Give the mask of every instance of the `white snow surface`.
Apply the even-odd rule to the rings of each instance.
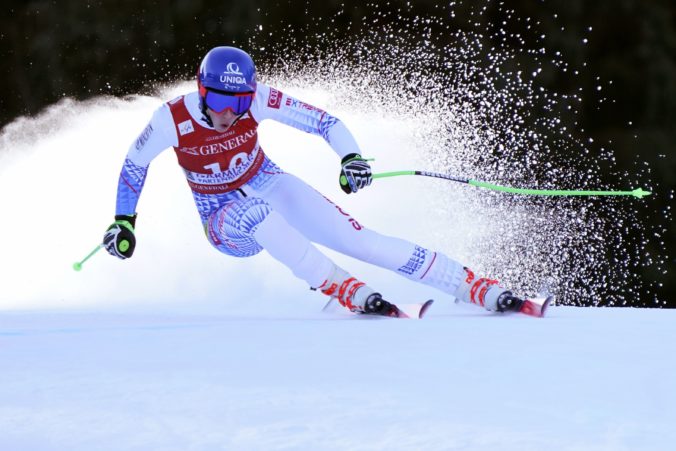
[[[64,101],[35,118],[24,118],[7,126],[0,137],[0,199],[3,254],[0,269],[0,450],[672,450],[676,441],[676,310],[551,308],[547,319],[490,314],[385,271],[327,251],[337,262],[392,299],[411,302],[432,297],[437,300],[424,320],[398,320],[320,311],[325,300],[264,253],[246,260],[229,258],[212,249],[205,240],[188,189],[170,151],[154,161],[139,208],[135,257],[123,262],[99,252],[76,274],[70,266],[93,248],[112,219],[117,176],[126,150],[160,102],[193,87],[188,84],[171,87],[158,98],[100,99],[84,103]],[[471,217],[481,211],[463,210],[451,201],[440,210],[435,193],[441,185],[412,178],[375,184],[357,195],[344,196],[337,185],[338,160],[321,140],[275,124],[262,124],[261,139],[266,152],[285,169],[304,178],[368,226],[385,233],[405,237],[473,263],[471,243],[496,233]],[[289,92],[337,114],[349,125],[368,155],[377,156],[378,172],[423,167],[406,141],[415,123],[385,116],[364,118],[347,111],[335,111],[326,92]]]
[[[296,314],[202,315],[93,312],[58,312],[6,313],[0,316],[0,450],[612,450],[670,450],[676,442],[674,331],[675,311],[554,307],[546,320],[520,316],[503,317],[449,304],[436,306],[424,320],[399,320],[316,313],[316,309],[294,309]]]

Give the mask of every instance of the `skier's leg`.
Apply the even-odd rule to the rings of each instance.
[[[344,270],[336,265],[316,248],[309,240],[293,227],[278,213],[273,210],[264,200],[253,196],[229,201],[210,216],[207,222],[207,235],[211,243],[222,252],[232,256],[243,257],[254,255],[264,249],[273,257],[285,265],[299,278],[305,281],[313,288],[321,290],[324,294],[336,298],[344,306],[354,311],[368,311],[368,306],[382,301],[380,295],[362,282],[351,276]]]
[[[357,259],[396,271],[398,262],[407,262],[411,256],[415,246],[410,242],[378,233],[365,227],[337,205],[298,178],[290,174],[280,174],[272,187],[256,194],[263,198],[295,228],[310,240]]]
[[[512,302],[517,301],[510,292],[498,286],[497,282],[483,278],[475,278],[472,272],[461,264],[442,253],[432,251],[409,241],[384,235],[366,228],[342,209],[301,180],[290,174],[282,174],[273,189],[264,193],[265,198],[295,227],[311,240],[345,254],[361,260],[393,271],[409,279],[432,286],[465,302],[477,304],[489,310],[505,310],[510,308]]]

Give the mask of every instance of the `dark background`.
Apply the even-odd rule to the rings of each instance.
[[[546,89],[565,94],[583,93],[584,100],[569,127],[581,131],[599,143],[610,144],[617,157],[618,171],[631,174],[649,167],[653,196],[635,204],[639,212],[652,222],[672,206],[676,181],[676,4],[675,0],[509,0],[507,9],[496,1],[455,1],[453,19],[447,13],[447,5],[438,6],[438,0],[377,2],[368,5],[358,1],[202,1],[198,0],[110,1],[36,1],[4,1],[0,21],[0,53],[1,61],[0,128],[20,115],[31,115],[64,97],[82,99],[103,94],[121,95],[153,92],[153,84],[192,77],[203,54],[215,45],[235,44],[246,48],[251,36],[280,35],[297,34],[300,42],[330,26],[335,40],[356,33],[372,22],[362,20],[377,11],[396,13],[378,16],[380,21],[395,21],[398,16],[440,15],[459,30],[479,21],[488,28],[502,21],[507,10],[513,10],[512,16],[531,20],[511,20],[508,26],[533,38],[533,46],[543,45],[549,52],[560,50],[571,67],[580,69],[578,74],[546,71],[540,82]],[[664,241],[652,240],[646,251],[657,252],[661,246],[669,249],[668,274],[663,274],[654,266],[645,267],[643,276],[656,286],[657,296],[671,307],[676,307],[674,246],[676,231],[672,220],[662,220]],[[613,80],[597,94],[599,80]],[[540,31],[545,40],[538,42],[532,27]],[[270,56],[253,50],[257,61]],[[611,99],[600,109],[597,97]],[[475,13],[485,6],[484,14]]]

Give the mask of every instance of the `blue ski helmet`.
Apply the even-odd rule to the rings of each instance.
[[[223,46],[213,48],[204,57],[199,68],[197,78],[200,96],[202,101],[208,89],[232,94],[255,93],[257,84],[255,66],[251,57],[244,51],[234,47]]]
[[[204,116],[203,120],[209,125],[213,125],[207,111],[208,96],[210,97],[215,111],[230,108],[237,114],[241,116],[250,108],[257,87],[255,65],[250,56],[242,50],[234,47],[223,46],[213,48],[204,57],[199,67],[197,77],[200,108]]]

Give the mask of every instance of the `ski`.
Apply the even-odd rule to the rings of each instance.
[[[518,312],[527,315],[537,317],[543,317],[549,305],[554,302],[555,297],[552,295],[548,295],[550,296],[524,300],[522,305]]]
[[[396,308],[388,315],[368,314],[360,312],[352,312],[340,306],[341,312],[347,312],[353,314],[361,315],[369,317],[377,317],[409,319],[422,319],[428,311],[429,307],[433,304],[434,300],[430,299],[423,303],[419,303],[393,304]],[[327,303],[321,311],[329,311],[331,306],[335,304],[332,297]]]

